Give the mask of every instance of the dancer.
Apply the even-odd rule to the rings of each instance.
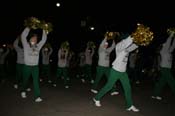
[[[161,57],[160,66],[160,77],[159,81],[155,84],[154,93],[154,95],[152,97],[153,99],[162,100],[161,93],[162,90],[165,85],[168,84],[172,90],[175,96],[175,78],[174,80],[173,76],[171,72],[172,64],[173,59],[172,61],[172,53],[175,47],[175,41],[173,37],[175,33],[173,32],[172,31],[164,44],[163,44],[161,49],[160,52]],[[173,38],[173,40],[171,39]],[[172,41],[172,45],[171,43]]]
[[[24,59],[23,76],[23,86],[21,94],[22,98],[26,98],[26,92],[25,90],[28,84],[28,82],[30,75],[31,75],[33,79],[34,89],[35,102],[41,102],[42,100],[41,96],[40,96],[39,79],[39,70],[38,66],[39,58],[39,54],[42,47],[45,43],[47,39],[47,35],[45,31],[46,30],[43,30],[42,35],[42,39],[38,44],[38,35],[36,34],[31,34],[29,37],[29,42],[27,41],[27,37],[29,33],[30,29],[29,27],[26,27],[22,33],[21,35],[21,39],[24,50]]]
[[[106,77],[108,80],[110,69],[110,54],[113,50],[115,48],[115,44],[114,40],[112,40],[113,42],[111,46],[109,46],[108,39],[107,35],[101,43],[99,47],[98,52],[99,57],[97,69],[96,74],[96,78],[91,90],[91,92],[96,93],[98,93],[97,88],[98,85],[100,81],[103,76],[107,76]],[[116,90],[115,85],[114,87],[111,91],[111,95],[117,95],[120,93],[114,90]]]
[[[109,91],[110,91],[118,79],[121,83],[124,90],[126,100],[127,104],[127,110],[130,111],[138,112],[139,110],[133,104],[131,96],[131,89],[130,82],[128,78],[128,76],[126,72],[126,69],[128,58],[129,53],[134,50],[138,47],[137,45],[133,43],[133,38],[130,36],[125,39],[121,41],[116,45],[115,49],[116,54],[116,58],[112,64],[113,65],[111,70],[110,71],[108,82],[106,84],[98,93],[93,100],[94,101],[96,106],[99,107],[101,106],[100,101],[101,98]]]

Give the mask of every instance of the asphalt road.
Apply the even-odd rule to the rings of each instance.
[[[150,98],[152,91],[153,87],[153,83],[146,81],[140,84],[141,85],[132,84],[132,93],[133,97],[134,105],[140,109],[140,112],[137,113],[126,111],[124,95],[122,89],[119,84],[118,87],[120,94],[116,96],[112,96],[109,94],[105,95],[101,101],[102,107],[96,107],[91,99],[96,95],[90,92],[90,84],[88,83],[83,84],[79,79],[72,79],[70,89],[65,89],[62,83],[63,82],[59,82],[57,87],[54,87],[49,84],[44,82],[40,83],[41,95],[43,101],[39,103],[35,103],[34,100],[33,90],[27,93],[28,97],[26,99],[22,99],[20,95],[20,91],[13,88],[11,81],[7,81],[0,85],[0,116],[175,116],[175,98],[167,86],[162,94],[163,94],[163,101],[158,101]],[[102,81],[99,88],[104,85]]]

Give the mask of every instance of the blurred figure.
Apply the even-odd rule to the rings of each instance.
[[[175,96],[175,80],[172,75],[171,71],[173,58],[172,55],[172,53],[175,47],[174,32],[171,32],[165,43],[163,44],[161,49],[160,52],[161,57],[160,66],[160,77],[159,81],[155,84],[154,93],[152,97],[153,98],[158,100],[162,100],[161,93],[162,89],[167,83],[173,92]],[[172,39],[173,37],[173,41]],[[171,43],[172,41],[172,45]]]

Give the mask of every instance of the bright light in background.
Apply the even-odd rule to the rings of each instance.
[[[90,30],[94,30],[95,28],[94,27],[90,27]]]
[[[6,44],[3,44],[3,47],[6,47]]]
[[[60,3],[56,3],[56,6],[59,7],[60,7]]]

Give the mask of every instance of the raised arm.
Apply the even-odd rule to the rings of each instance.
[[[133,38],[130,36],[120,42],[116,45],[116,49],[117,51],[121,51],[129,47],[133,42]]]
[[[59,49],[58,52],[58,60],[61,59],[61,49]]]
[[[101,43],[99,47],[99,51],[103,50],[103,47],[107,41],[107,37],[105,37]]]
[[[91,56],[93,56],[95,52],[94,48],[92,48],[92,51]]]
[[[138,48],[139,47],[135,44],[131,44],[126,50],[129,52],[131,52]]]
[[[174,52],[173,51],[175,48],[175,39],[174,37],[173,42],[170,48],[169,47],[170,52]]]
[[[28,34],[29,34],[30,28],[26,27],[23,31],[21,35],[21,40],[24,47],[29,46],[29,45],[26,38],[27,38]]]
[[[113,39],[113,42],[111,46],[111,48],[110,46],[107,50],[108,52],[112,52],[112,51],[115,47],[115,41]]]
[[[48,48],[50,49],[49,54],[50,55],[51,55],[53,51],[52,47]]]
[[[172,32],[169,36],[166,41],[163,45],[163,49],[162,47],[163,50],[168,50],[170,46],[172,38],[173,38],[174,34],[174,32]]]
[[[18,45],[19,41],[19,37],[17,38],[16,39],[13,44],[14,47],[17,52],[20,48]]]
[[[10,51],[8,47],[6,51],[3,55],[3,57],[6,57]]]
[[[45,30],[43,30],[42,36],[42,40],[36,45],[39,47],[40,50],[42,47],[45,43],[47,39],[47,35]]]

